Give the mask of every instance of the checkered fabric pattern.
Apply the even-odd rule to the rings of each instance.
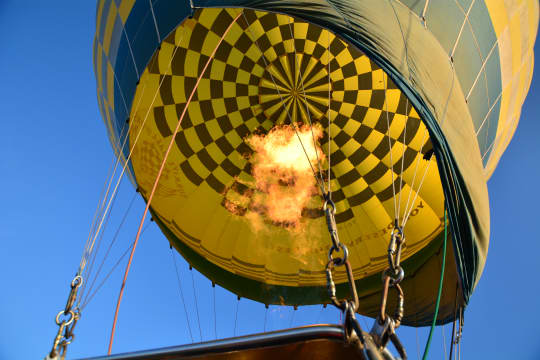
[[[290,20],[287,16],[245,10],[244,14],[221,45],[194,95],[175,141],[185,159],[179,166],[189,181],[198,186],[205,182],[217,192],[224,195],[223,205],[241,215],[245,213],[255,188],[249,160],[253,150],[244,142],[251,134],[268,132],[275,124],[319,122],[325,131],[321,145],[326,150],[328,138],[328,113],[330,117],[331,156],[333,197],[337,207],[336,222],[341,223],[354,217],[351,207],[360,205],[374,197],[383,202],[393,198],[393,187],[399,192],[401,166],[405,171],[429,147],[425,129],[418,116],[403,94],[367,56],[325,30],[310,24]],[[203,18],[199,12],[163,41],[176,48],[169,75],[165,75],[172,51],[158,51],[149,66],[150,73],[163,76],[160,91],[162,105],[153,108],[155,123],[164,138],[170,136],[185,106],[186,101],[213,48],[234,17],[227,9],[207,9]],[[319,207],[303,209],[306,217],[316,218],[324,215]],[[388,176],[393,167],[394,186]],[[328,112],[329,88],[331,97],[330,108]],[[418,139],[423,133],[424,144]]]

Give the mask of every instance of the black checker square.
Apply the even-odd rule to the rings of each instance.
[[[172,76],[166,75],[162,75],[160,80],[161,80],[160,96],[164,105],[170,105],[175,103],[172,92]]]
[[[192,167],[189,162],[189,160],[188,160],[181,162],[180,167],[183,172],[190,181],[194,184],[198,186],[199,185],[204,181],[204,179],[200,177],[197,173]]]
[[[213,31],[216,35],[221,36],[224,34],[228,26],[228,25],[232,23],[233,19],[230,14],[226,11],[221,11],[217,17],[214,21],[211,27],[211,31]]]
[[[225,97],[224,96],[223,89],[223,82],[221,81],[211,79],[210,84],[210,94],[212,99],[221,98]],[[210,106],[212,105],[211,103]]]
[[[382,160],[390,151],[390,147],[393,146],[396,141],[395,139],[390,138],[386,135],[384,135],[382,139],[378,145],[372,153],[375,156],[380,160]]]
[[[187,111],[184,116],[181,124],[181,128],[185,130],[186,129],[193,127],[193,122],[192,124],[191,118],[189,114],[189,111]],[[176,114],[176,120],[180,119],[184,110],[185,106],[185,103],[177,103],[179,104],[175,104]]]
[[[371,100],[369,106],[371,108],[379,109],[383,109],[383,108],[385,101],[386,93],[385,95],[385,90],[379,90],[375,89],[373,90],[372,91]]]
[[[242,170],[239,168],[227,158],[219,165],[233,178],[240,174]]]
[[[196,52],[201,52],[204,41],[208,34],[209,30],[198,22],[197,22],[193,28],[191,36],[190,35],[189,49]]]
[[[222,193],[225,191],[225,185],[218,180],[213,174],[210,174],[205,180],[208,185],[213,188],[216,192],[221,194]]]
[[[341,131],[333,138],[333,139],[336,145],[341,148],[343,146],[351,139],[351,136],[346,133],[347,132]]]
[[[154,117],[156,125],[162,137],[166,138],[172,135],[172,132],[167,123],[167,121],[165,115],[165,111],[163,106],[159,106],[154,108]]]
[[[237,79],[238,69],[237,67],[234,67],[228,64],[226,64],[224,74],[224,81],[235,82],[236,82]]]
[[[355,168],[353,168],[348,172],[343,175],[339,176],[337,179],[341,187],[343,188],[351,184],[360,178],[361,176]]]
[[[353,154],[349,156],[349,160],[353,166],[356,166],[360,165],[369,155],[371,153],[362,146],[360,146]]]
[[[175,142],[178,148],[183,155],[187,158],[188,158],[194,154],[196,153],[193,150],[190,146],[183,131],[182,131],[177,134],[175,138]]]
[[[401,179],[399,177],[395,177],[393,184],[390,185],[382,191],[376,194],[375,194],[379,200],[379,201],[383,202],[393,198],[394,191],[396,194],[401,190],[400,186],[403,187],[403,182],[399,180]]]
[[[357,76],[357,70],[354,62],[350,62],[344,66],[341,67],[341,69],[343,73],[344,78],[348,78],[350,77]]]
[[[384,110],[383,109],[380,113],[379,117],[375,126],[374,129],[381,133],[385,134],[388,132],[388,128],[392,123],[394,117],[394,113],[388,112]]]
[[[204,166],[210,171],[211,171],[215,170],[218,166],[218,165],[210,155],[206,149],[205,148],[201,150],[196,154],[199,159]]]
[[[217,145],[221,151],[224,155],[228,156],[232,154],[234,150],[234,148],[230,143],[225,136],[222,136],[215,141]]]
[[[208,131],[206,124],[202,123],[203,124],[199,124],[194,127],[198,137],[203,146],[208,146],[211,142],[212,144],[213,140],[209,132]]]
[[[220,127],[224,134],[226,134],[232,130],[233,130],[233,126],[228,115],[224,115],[222,116],[221,116],[216,119],[218,123],[219,127]]]
[[[199,100],[199,105],[200,109],[203,119],[205,122],[216,118],[212,104],[212,100],[201,100],[200,102]]]

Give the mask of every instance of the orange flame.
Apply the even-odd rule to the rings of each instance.
[[[296,228],[300,223],[303,210],[309,202],[312,196],[317,193],[317,183],[313,173],[318,171],[318,162],[323,162],[324,154],[317,143],[322,136],[322,129],[318,124],[311,128],[305,125],[296,127],[296,131],[291,125],[275,126],[267,135],[252,135],[246,142],[255,150],[252,159],[252,173],[258,193],[252,200],[251,210],[263,215],[272,222],[288,227]]]

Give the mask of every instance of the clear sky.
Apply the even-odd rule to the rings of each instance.
[[[113,156],[97,106],[91,58],[95,21],[95,1],[0,0],[0,97],[2,130],[0,134],[0,183],[2,207],[0,222],[0,360],[43,358],[50,350],[57,328],[53,318],[65,305],[70,282],[78,266],[95,208]],[[538,335],[540,286],[538,280],[540,249],[539,212],[540,196],[534,187],[540,177],[540,79],[536,72],[516,134],[489,183],[491,214],[491,239],[486,269],[466,311],[462,358],[523,359],[540,359]],[[139,243],[120,314],[114,353],[188,343],[192,342],[180,296],[171,253],[167,241],[151,223]],[[175,254],[194,342],[214,339],[216,327],[218,338],[233,336],[237,302],[234,295],[216,286],[215,295],[209,282],[196,272],[190,273],[185,262]],[[114,308],[125,263],[120,265],[85,309],[75,332],[77,337],[68,350],[69,359],[106,353]],[[269,307],[266,330],[323,322],[337,323],[340,316],[334,309],[317,307],[299,308],[293,317],[291,307]],[[103,272],[107,272],[132,241],[144,207],[143,201],[137,196]],[[242,299],[239,306],[237,335],[264,331],[265,306]],[[122,184],[105,236],[110,242],[134,194],[134,189],[128,181]],[[423,351],[428,330],[402,327],[399,332],[412,360]],[[436,330],[430,358],[440,359],[445,357],[444,342],[450,343],[451,324]],[[365,319],[360,323],[365,327],[373,321]]]

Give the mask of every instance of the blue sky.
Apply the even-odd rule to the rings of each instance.
[[[50,349],[57,328],[53,318],[65,304],[71,280],[78,266],[93,214],[113,156],[97,106],[91,56],[95,17],[94,1],[56,1],[0,0],[0,99],[3,128],[0,137],[0,182],[2,206],[0,224],[0,359],[42,359]],[[540,196],[535,187],[540,176],[540,79],[535,74],[516,134],[489,183],[491,214],[491,239],[486,269],[467,309],[462,348],[463,358],[534,359],[540,357],[540,344],[537,339],[539,283],[537,277],[540,252],[539,211]],[[192,342],[180,297],[171,252],[165,239],[154,224],[150,224],[139,243],[120,314],[114,352],[118,352],[188,343]],[[218,287],[214,293],[210,283],[196,272],[190,273],[185,262],[175,254],[194,342],[213,339],[215,322],[218,338],[233,336],[237,301],[234,295]],[[68,355],[75,358],[105,353],[124,262],[84,310]],[[317,306],[298,309],[292,319],[292,308],[271,306],[267,314],[266,330],[309,324],[317,321],[337,323],[340,315],[333,309]],[[143,201],[137,196],[104,270],[105,274],[132,240],[144,207]],[[239,306],[237,335],[264,331],[265,306],[243,299]],[[111,239],[134,194],[134,188],[127,181],[122,184],[105,237]],[[423,350],[428,329],[400,328],[399,332],[412,360]],[[449,343],[451,325],[436,329],[430,359],[444,358],[443,342]],[[201,332],[198,325],[195,296],[198,304]],[[372,325],[368,318],[362,325]]]

